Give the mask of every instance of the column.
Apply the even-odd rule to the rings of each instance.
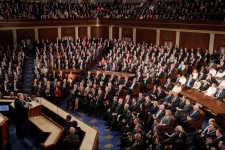
[[[39,38],[38,32],[38,28],[36,28],[34,29],[35,35],[35,40],[37,41]]]
[[[87,38],[90,39],[91,37],[91,27],[89,25],[87,28]]]
[[[109,40],[113,39],[112,38],[112,28],[113,30],[112,26],[109,26]]]
[[[133,41],[136,42],[136,28],[133,28]]]
[[[58,27],[58,38],[61,39],[62,38],[61,35],[61,27]]]
[[[175,43],[179,48],[180,36],[180,31],[176,31],[176,43]]]
[[[78,38],[79,33],[78,35],[79,30],[78,32],[78,27],[75,27],[75,39],[79,39]]]
[[[13,29],[13,41],[14,45],[17,45],[17,40],[16,29]]]
[[[209,44],[209,53],[212,54],[213,54],[214,45],[215,35],[214,33],[210,33]]]
[[[121,41],[122,37],[122,27],[119,27],[119,38]]]
[[[160,31],[161,30],[157,29],[156,34],[156,45],[159,45],[160,41]]]

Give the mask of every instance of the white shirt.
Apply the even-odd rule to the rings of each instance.
[[[172,91],[178,93],[182,90],[181,85],[179,88],[177,85],[173,87]]]
[[[193,79],[197,79],[198,78],[198,74],[199,73],[196,72],[192,73],[193,77]]]
[[[216,77],[222,78],[224,75],[222,71],[222,73],[218,72],[217,72],[215,76]]]
[[[212,68],[209,70],[209,73],[211,73],[213,77],[216,75],[216,70]]]
[[[182,83],[180,84],[183,85],[186,83],[187,79],[185,77],[181,77],[178,82]]]
[[[216,93],[217,89],[216,87],[209,87],[206,91],[206,93],[205,94],[209,96],[212,96]]]
[[[194,89],[198,90],[200,88],[201,84],[201,82],[199,81],[195,81],[194,85],[193,86]]]

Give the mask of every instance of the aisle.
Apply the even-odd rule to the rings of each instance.
[[[99,134],[99,149],[102,150],[117,150],[120,148],[116,145],[120,144],[120,138],[121,133],[117,131],[111,131],[107,130],[105,124],[104,126],[105,122],[101,117],[90,116],[88,117],[82,112],[76,112],[72,113],[70,110],[66,109],[66,102],[62,103],[61,108],[65,110],[69,113],[77,118],[82,121],[89,125],[98,130]],[[79,124],[78,125],[79,127]]]

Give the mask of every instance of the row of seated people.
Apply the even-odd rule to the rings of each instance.
[[[97,68],[101,70],[113,71],[124,72],[134,73],[141,72],[142,74],[151,73],[151,77],[155,77],[162,78],[166,75],[168,76],[172,76],[182,71],[187,70],[190,74],[194,68],[199,68],[203,65],[209,64],[210,55],[207,49],[204,54],[200,49],[195,50],[193,49],[190,50],[186,48],[176,48],[172,49],[168,47],[160,47],[156,45],[149,45],[145,43],[141,44],[136,44],[132,42],[127,42],[122,40],[120,41],[114,41],[113,49],[109,51],[108,55],[104,58],[98,63]]]
[[[16,93],[21,92],[22,81],[23,73],[23,65],[25,57],[25,53],[23,47],[19,45],[17,46],[12,46],[14,47],[7,46],[7,48],[1,47],[0,48],[0,82],[1,82],[0,86],[0,90],[2,94],[7,95],[9,95],[11,91],[12,92]]]
[[[70,38],[66,38],[60,39],[57,38],[54,42],[48,42],[48,40],[37,41],[35,49],[36,49],[36,56],[35,73],[39,73],[39,75],[45,75],[47,74],[49,69],[57,68],[74,69],[78,68],[81,69],[89,69],[90,65],[95,62],[96,58],[97,60],[100,54],[101,56],[101,51],[105,48],[108,42],[106,39],[104,42],[102,38],[98,39],[93,38],[91,39],[78,39],[74,40]],[[47,69],[37,72],[36,68],[40,70],[43,65]]]
[[[127,18],[142,19],[149,19],[184,20],[210,20],[215,19],[217,20],[224,19],[219,15],[223,13],[223,9],[224,3],[220,1],[194,1],[188,2],[183,0],[181,1],[155,1],[140,3],[123,3],[119,2],[113,3],[91,3],[91,4],[80,2],[68,2],[64,3],[58,2],[54,2],[50,3],[46,2],[26,2],[14,1],[10,2],[6,1],[1,2],[2,7],[0,11],[0,15],[2,19],[16,19],[20,18],[33,19],[37,18],[48,19],[55,18],[53,19],[64,18],[122,18],[129,19]]]

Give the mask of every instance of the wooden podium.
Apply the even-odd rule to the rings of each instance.
[[[2,148],[9,143],[9,130],[8,125],[9,119],[6,117],[0,114],[0,149]]]

